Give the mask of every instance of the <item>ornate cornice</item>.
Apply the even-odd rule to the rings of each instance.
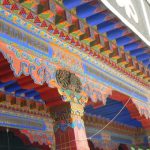
[[[69,100],[65,97],[71,95],[70,99],[77,101],[81,103],[86,100],[87,102],[87,99],[88,95],[91,99],[93,95],[93,94],[97,94],[96,97],[93,97],[95,101],[93,102],[101,101],[105,102],[108,95],[111,94],[111,88],[110,88],[99,83],[96,83],[97,87],[94,86],[96,82],[88,81],[90,80],[86,81],[86,76],[80,76],[82,75],[76,76],[71,70],[69,74],[72,75],[71,80],[67,89],[63,89],[62,85],[59,85],[59,81],[58,83],[56,77],[57,68],[64,68],[51,60],[38,57],[37,56],[26,52],[13,45],[9,45],[9,43],[5,44],[7,43],[0,41],[1,45],[0,51],[4,56],[10,64],[11,69],[14,71],[14,76],[19,77],[23,74],[26,76],[30,75],[36,84],[40,84],[41,85],[45,83],[46,82],[47,83],[49,87],[53,88],[54,87],[58,88],[60,94],[64,93],[63,99],[64,101],[68,101]],[[80,79],[80,87],[78,90],[77,88],[79,80],[73,81],[75,79]],[[88,82],[91,82],[92,84],[91,86]],[[78,91],[73,91],[75,90],[72,88],[74,88]],[[102,87],[102,90],[100,90],[100,87]],[[79,90],[80,88],[80,92],[79,94]],[[70,71],[65,71],[68,72]]]
[[[62,27],[71,25],[69,18],[72,14],[67,10],[65,10],[66,14],[68,15],[66,20],[63,19],[66,17],[62,18],[62,23],[57,23],[56,24],[55,15],[57,15],[56,10],[56,5],[55,1],[51,1],[50,10],[47,11],[46,14],[42,13],[39,16],[37,13],[35,9],[35,8],[32,8],[32,4],[34,6],[34,5],[31,1],[29,5],[28,6],[28,1],[26,4],[26,2],[21,4],[15,3],[12,0],[11,3],[9,1],[9,8],[15,13],[19,14],[21,16],[19,17],[24,17],[29,21],[33,22],[34,24],[39,26],[43,29],[49,29],[49,24],[50,26],[50,32],[61,39],[62,40],[64,40],[68,42],[73,46],[80,48],[85,49],[85,51],[89,53],[93,56],[95,56],[99,58],[106,63],[110,65],[110,66],[120,70],[120,72],[124,73],[129,76],[139,80],[138,82],[141,80],[142,82],[146,79],[143,78],[142,80],[140,78],[143,76],[139,77],[138,77],[128,70],[125,69],[115,63],[108,58],[96,52],[96,50],[88,46],[86,42],[83,40],[82,39],[79,43],[76,38],[74,38],[70,33],[70,35],[62,30]],[[103,42],[100,42],[99,46],[98,47],[106,49],[106,51],[115,51],[113,50],[117,48],[116,44],[114,42],[110,42],[110,45],[113,45],[107,48],[105,47],[108,45],[109,41],[106,36],[102,35],[100,35]],[[85,27],[89,27],[88,26],[87,24],[82,22],[83,21],[79,21],[79,25],[80,23],[82,27],[79,31],[79,32],[84,33],[85,31]],[[67,40],[66,36],[68,36],[69,40]],[[113,47],[113,49],[109,50],[110,48],[111,47]],[[51,16],[47,14],[50,13],[51,15]],[[94,29],[93,32],[95,33]],[[32,10],[32,11],[30,10],[31,8]],[[101,43],[105,42],[104,43],[104,44]],[[127,57],[129,57],[128,54]],[[134,66],[131,67],[134,68]],[[45,16],[47,15],[48,17]],[[112,52],[107,52],[110,53]],[[125,73],[126,72],[127,72],[127,74]]]
[[[112,122],[105,130],[105,131],[109,131],[111,132],[113,131],[115,133],[127,135],[131,136],[136,137],[136,136],[145,135],[145,130],[141,128],[137,128],[129,126],[115,122]],[[109,121],[110,120],[106,120],[106,119],[91,115],[87,114],[84,117],[85,125],[88,129],[88,127],[92,127],[96,129],[97,130],[99,130],[103,128]]]
[[[87,24],[85,20],[81,19],[78,18],[75,12],[77,11],[69,11],[63,6],[63,2],[58,0],[51,0],[49,5],[48,0],[43,7],[43,4],[34,2],[35,1],[23,1],[23,2],[19,4],[17,3],[13,3],[13,1],[8,2],[8,4],[4,3],[6,2],[1,3],[4,5],[9,5],[13,4],[10,7],[11,10],[18,13],[19,15],[24,17],[29,20],[34,22],[37,25],[44,28],[48,28],[49,23],[51,23],[52,27],[58,30],[54,33],[56,34],[60,31],[61,32],[61,36],[64,38],[67,33],[69,32],[72,38],[70,40],[71,44],[76,45],[74,46],[82,47],[86,46],[87,51],[92,55],[96,56],[100,53],[97,51],[99,51],[114,61],[121,62],[121,64],[125,64],[125,66],[130,66],[131,70],[135,69],[138,73],[140,72],[144,73],[141,69],[141,64],[138,64],[137,61],[123,51],[123,47],[119,47],[119,51],[118,53],[116,41],[109,41],[106,34],[100,35],[97,30],[96,28],[91,27]],[[64,13],[60,14],[59,10],[57,10],[57,5],[61,8]],[[78,22],[73,22],[72,17],[76,18],[78,20],[79,24],[76,23]],[[107,17],[106,20],[112,19],[112,16],[115,18],[113,15],[110,17]],[[129,34],[131,32],[127,30],[127,31],[124,36]],[[106,10],[106,9],[103,5],[101,8],[102,10]],[[134,63],[139,65],[139,70],[134,64]],[[123,25],[119,23],[120,27]],[[53,26],[54,25],[58,26],[57,27],[57,28]],[[128,61],[129,58],[132,61]],[[40,6],[42,9],[39,10]],[[90,42],[94,44],[89,44]],[[133,64],[130,62],[134,62]],[[120,56],[119,54],[120,51]],[[126,57],[128,58],[127,60]]]
[[[50,32],[49,35],[53,34],[53,37],[47,36],[44,32],[46,31],[44,27],[42,31],[43,32],[36,32],[41,29],[36,30],[38,29],[34,29],[35,27],[33,28],[32,26],[34,25],[28,25],[31,26],[32,29],[31,32],[36,33],[41,34],[40,36],[44,39],[54,40],[57,44],[59,44],[63,47],[70,48],[68,49],[72,51],[71,49],[72,45],[71,44],[69,45],[68,46],[67,41],[64,40],[64,37],[62,40],[61,37],[58,37],[58,35]],[[115,63],[110,61],[107,57],[105,58],[104,59],[102,55],[101,57],[103,58],[99,59],[99,61],[97,59],[98,63],[100,61],[101,63],[103,62],[104,64],[108,64],[105,66],[109,65],[114,68],[115,66],[118,73],[118,69],[123,74],[126,76],[129,76],[131,78],[134,76],[132,75],[131,75],[125,71],[126,72],[122,72],[123,70],[123,68],[121,68],[116,65],[115,64]],[[89,59],[90,61],[90,62],[94,63],[96,59],[97,58],[95,58],[84,52],[80,51],[80,53],[78,52],[79,55],[83,54],[82,55],[84,56],[81,56],[85,59]],[[136,80],[136,77],[134,77],[134,80]],[[79,49],[80,49],[80,47],[76,47]],[[74,46],[74,50],[76,49]],[[76,52],[74,51],[74,53],[78,53]],[[20,18],[22,18],[21,15]],[[58,34],[60,34],[59,31]],[[63,43],[60,42],[63,41]],[[97,64],[96,64],[96,65],[100,66]],[[31,19],[30,21],[32,21]],[[56,39],[57,37],[57,41]]]
[[[32,100],[28,101],[20,97],[16,97],[10,94],[6,95],[4,94],[6,93],[0,92],[0,104],[1,110],[9,110],[13,112],[17,112],[15,113],[21,112],[28,115],[31,114],[29,115],[34,115],[38,117],[46,117],[44,118],[50,117],[50,114],[47,113],[46,106],[43,104],[33,101]]]
[[[62,41],[62,39],[59,39],[56,35],[50,36],[50,34],[48,34],[43,30],[41,30],[37,28],[28,22],[24,22],[24,21],[18,18],[16,17],[18,16],[11,14],[10,16],[9,12],[4,13],[5,11],[1,9],[1,10],[7,17],[8,18],[15,23],[17,22],[18,26],[19,24],[28,30],[34,31],[36,33],[44,39],[50,40],[61,46],[66,48],[72,52],[79,55],[82,59],[87,60],[93,64],[94,65],[98,67],[102,68],[107,71],[111,73],[111,74],[115,74],[119,79],[120,77],[122,81],[120,81],[123,85],[125,81],[126,82],[131,84],[137,87],[138,86],[137,90],[138,89],[142,89],[146,94],[148,90],[148,89],[142,85],[136,83],[139,83],[136,81],[134,81],[125,75],[124,75],[116,70],[109,67],[109,66],[111,62],[110,61],[106,59],[102,59],[102,61],[98,61],[94,58],[90,56],[84,52],[79,50],[75,48],[72,48],[71,45],[67,45],[65,41]],[[87,77],[86,79],[86,82],[91,84],[88,79],[94,80],[94,82],[89,86],[92,87],[93,85],[95,82],[94,87],[97,83],[99,85],[96,80],[90,77],[90,78],[85,74],[82,72],[80,76],[83,75]],[[130,92],[131,90],[135,91],[135,88],[127,84],[127,87],[131,87],[129,89]],[[92,93],[91,91],[92,96],[90,97],[96,97]],[[106,65],[103,61],[106,61],[108,65]],[[84,78],[81,77],[81,80],[85,81]],[[143,95],[142,91],[141,93],[140,91],[141,95]],[[114,66],[115,66],[113,62],[112,64]],[[96,96],[98,95],[100,94],[96,94]],[[144,96],[146,95],[145,93]],[[94,93],[96,93],[95,91]],[[91,98],[93,99],[95,98]]]

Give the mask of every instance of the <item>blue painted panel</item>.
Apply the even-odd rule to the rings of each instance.
[[[7,82],[0,82],[0,88],[2,88],[9,85],[16,83],[15,81],[9,81]]]
[[[137,56],[141,55],[142,54],[143,54],[146,49],[144,48],[138,48],[140,49],[136,49],[130,52],[131,55],[136,57]]]
[[[40,100],[41,98],[41,96],[39,95],[37,95],[35,96],[34,97],[35,100]]]
[[[109,40],[113,40],[118,38],[122,36],[124,36],[122,35],[126,32],[124,31],[126,30],[117,29],[107,32],[107,37],[108,35]]]
[[[82,5],[77,7],[76,9],[77,13],[77,16],[80,18],[85,18],[90,16],[94,14],[94,12],[96,9],[97,7],[98,9],[98,5],[97,4],[93,4],[93,5],[89,3],[85,3],[87,4],[82,4]]]
[[[18,96],[19,96],[25,93],[27,90],[23,89],[18,89],[20,90],[15,91],[15,95]]]
[[[126,51],[130,51],[136,49],[140,46],[140,43],[136,42],[132,42],[134,43],[126,44],[124,47],[125,52]]]
[[[32,97],[39,95],[39,93],[34,90],[29,91],[31,92],[26,92],[25,96],[29,98]]]
[[[118,22],[107,21],[103,23],[102,23],[97,26],[97,28],[100,33],[104,33],[112,30],[116,28],[115,27],[117,23]]]
[[[85,109],[85,111],[86,113],[94,115],[99,116],[110,119],[110,120],[114,118],[123,107],[123,104],[120,102],[118,102],[109,98],[108,98],[105,106],[100,107],[95,109],[91,106],[87,106]],[[142,124],[138,121],[136,119],[132,119],[128,110],[126,109],[128,108],[124,108],[123,110],[115,120],[117,122],[118,122],[128,125],[138,127],[142,127]]]
[[[0,88],[4,88],[5,92],[8,93],[13,93],[11,92],[16,93],[14,94],[18,97],[24,97],[26,99],[32,98],[33,100],[43,103],[45,102],[42,100],[41,101],[41,97],[39,93],[33,89],[29,90],[23,89],[20,87],[16,81],[10,81],[8,82],[0,82]]]
[[[150,55],[145,53],[146,54],[143,54],[139,56],[137,56],[137,60],[140,61],[147,59],[149,59],[150,57]]]
[[[105,21],[105,19],[107,16],[107,14],[103,13],[98,13],[96,14],[86,18],[88,24],[92,26],[98,25],[99,24]]]
[[[125,36],[117,39],[116,40],[118,46],[122,46],[127,45],[127,44],[132,42],[133,40],[134,39],[128,36]]]
[[[22,88],[16,83],[10,85],[5,87],[5,91],[8,92],[16,92],[14,91],[18,90]]]
[[[84,2],[81,0],[63,0],[63,2],[66,8],[70,10],[82,4]]]
[[[150,62],[150,60],[148,59],[146,59],[142,61],[145,66],[147,66]]]
[[[9,127],[23,129],[38,130],[46,131],[46,127],[45,123],[43,119],[35,119],[28,117],[21,116],[17,116],[12,114],[0,113],[0,126]]]

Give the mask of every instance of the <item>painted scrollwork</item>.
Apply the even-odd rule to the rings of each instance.
[[[70,90],[77,93],[80,93],[82,89],[82,87],[80,79],[74,74],[68,71],[64,70],[57,70],[56,73],[56,79],[58,83],[63,89]]]

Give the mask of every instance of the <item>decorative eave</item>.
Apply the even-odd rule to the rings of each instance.
[[[136,137],[137,136],[144,135],[145,133],[145,131],[141,128],[137,128],[125,125],[120,123],[114,122],[105,129],[109,131],[114,131],[116,133],[128,135]],[[86,114],[84,118],[86,127],[87,127],[87,129],[91,127],[96,128],[98,130],[104,127],[104,126],[111,120],[100,117],[88,114]]]
[[[150,100],[149,103],[145,103],[141,101],[137,100],[133,98],[132,99],[133,103],[135,104],[139,112],[140,116],[144,116],[147,118],[145,119],[150,119]]]
[[[42,117],[46,118],[51,116],[49,115],[51,114],[47,113],[47,109],[45,105],[41,103],[30,100],[25,100],[25,99],[20,97],[16,97],[11,94],[5,94],[4,92],[0,92],[0,104],[1,110],[7,111],[8,110],[12,111],[18,113],[16,112],[21,112],[27,115],[34,115],[38,117]]]
[[[7,1],[7,3],[1,3],[5,6],[29,21],[40,27],[45,30],[48,30],[49,32],[54,34],[61,39],[65,40],[68,43],[79,48],[80,48],[93,57],[94,56],[115,68],[119,70],[125,74],[144,84],[148,83],[149,81],[149,71],[140,64],[138,64],[137,60],[132,58],[129,54],[124,52],[122,47],[118,47],[115,43],[110,41],[106,36],[98,34],[98,32],[94,29],[93,29],[87,24],[82,21],[76,16],[65,9],[61,6],[59,6],[63,4],[59,1],[57,2],[51,1],[51,3],[50,8],[46,8],[48,9],[46,10],[43,9],[39,14],[37,14],[38,9],[37,11],[39,5],[43,8],[49,4],[43,4],[45,5],[39,4],[33,3],[33,1],[24,1],[21,5],[12,1],[11,2]],[[83,40],[82,39],[79,43],[78,39],[75,38],[79,35],[84,35],[86,28],[89,30],[91,29],[92,33],[89,32],[89,35],[86,37],[85,35],[85,40],[87,40],[89,44],[89,38],[92,44],[94,42],[98,43],[93,45],[97,47],[98,48],[94,49],[93,46],[90,46],[86,44],[88,43]],[[77,34],[73,34],[65,31],[69,29],[64,29],[64,26],[68,27],[75,26],[76,26],[76,24],[74,25],[72,20],[75,16],[77,22],[83,26],[75,27]],[[60,18],[59,22],[57,22],[57,18]],[[59,10],[56,9],[56,6],[59,7]]]
[[[113,66],[117,66],[113,63],[111,63],[109,59],[105,58],[100,61],[100,62],[95,59],[97,58],[91,57],[83,51],[83,52],[78,49],[77,49],[73,47],[72,49],[71,45],[66,45],[66,42],[61,39],[59,39],[57,35],[56,37],[54,33],[53,36],[52,36],[43,30],[37,28],[28,22],[24,22],[24,20],[20,18],[19,18],[14,14],[9,15],[11,14],[8,11],[1,8],[2,16],[4,15],[5,17],[11,21],[16,24],[17,21],[17,25],[19,25],[23,26],[27,30],[33,32],[33,31],[37,34],[38,32],[38,36],[45,39],[46,40],[50,40],[50,42],[53,42],[58,44],[56,45],[60,45],[62,49],[64,48],[74,53],[79,55],[83,60],[87,60],[91,62],[93,65],[100,66],[106,70],[108,70],[110,73],[112,70],[112,74],[118,75],[118,77],[124,79],[124,82],[129,81],[129,83],[132,83],[137,86],[145,92],[143,97],[147,96],[147,85],[148,87],[150,86],[144,83],[145,87],[141,85],[137,85],[137,82],[132,80],[124,75],[120,73],[118,73],[118,71],[109,67],[110,63]],[[91,81],[92,85],[88,87],[90,87],[92,88],[90,91],[88,90],[91,99],[96,102],[99,98],[97,97],[99,94],[97,93],[102,92],[99,90],[100,84],[93,78],[91,78],[91,77],[85,80],[83,76],[88,77],[86,73],[86,76],[83,72],[83,69],[79,74],[78,70],[71,69],[69,66],[69,69],[80,76],[82,81],[83,81],[83,86],[85,81],[90,83]],[[45,60],[47,57],[46,55],[42,56],[36,53],[37,52],[31,52],[30,50],[30,53],[34,53],[31,55],[38,55],[39,59],[40,57],[44,57]],[[58,47],[51,43],[50,46],[55,49],[60,49]],[[7,46],[11,49],[18,50],[14,46],[14,45],[9,46],[11,47]],[[93,90],[95,95],[96,94],[97,100],[95,100],[95,96],[92,99],[93,94]],[[107,96],[112,93],[110,92],[109,92],[105,95]],[[111,89],[109,87],[105,86],[106,87],[111,91]],[[142,96],[144,94],[139,90],[139,91],[140,92]],[[133,88],[133,90],[138,90],[138,89]],[[94,91],[93,89],[93,84],[95,89]],[[66,65],[68,69],[68,64],[66,64]],[[130,88],[130,86],[128,85],[126,86]],[[107,64],[106,64],[103,62],[107,62]],[[123,84],[124,84],[122,81],[120,82]],[[6,57],[8,59],[6,55],[4,54]],[[83,88],[85,91],[86,89],[85,87],[85,89]],[[52,75],[54,73],[53,71]],[[107,75],[107,73],[104,74]],[[52,67],[51,69],[53,70]],[[15,17],[15,21],[14,19]],[[74,65],[76,65],[75,63]],[[92,93],[92,97],[91,95]]]

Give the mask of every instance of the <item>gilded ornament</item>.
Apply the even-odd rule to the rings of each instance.
[[[62,88],[66,90],[70,90],[77,93],[80,93],[82,88],[81,82],[79,78],[74,74],[68,71],[64,70],[57,70],[56,73],[56,79],[58,83]]]

